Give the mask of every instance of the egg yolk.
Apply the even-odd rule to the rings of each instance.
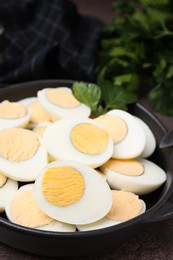
[[[37,100],[35,101],[30,103],[28,106],[31,110],[32,114],[31,115],[30,122],[33,123],[37,123],[41,122],[50,121],[49,117],[48,116],[39,102]]]
[[[85,123],[81,123],[73,128],[71,132],[71,140],[74,147],[79,151],[83,153],[92,155],[96,154],[100,154],[104,152],[108,144],[109,139],[109,135],[106,131],[99,127],[93,124]]]
[[[36,153],[39,148],[40,144],[39,141],[35,135],[29,130],[18,128],[8,128],[10,129],[5,129],[0,132],[0,156],[7,160],[12,161],[21,161],[26,160],[30,158]]]
[[[3,118],[13,119],[20,118],[24,117],[26,115],[27,111],[25,106],[16,102],[13,102],[5,101],[0,104],[0,117]]]
[[[118,143],[124,139],[126,137],[128,130],[127,126],[124,120],[117,116],[113,115],[106,114],[108,115],[104,115],[97,118],[95,120],[101,123],[107,131],[112,138],[114,144]]]
[[[3,187],[7,180],[7,178],[4,174],[0,173],[0,188]]]
[[[112,206],[110,210],[107,215],[108,218],[117,221],[126,221],[140,215],[143,209],[143,204],[142,200],[140,200],[138,196],[132,193],[124,191],[119,191],[113,190],[112,193]]]
[[[52,218],[48,216],[39,209],[33,197],[32,192],[33,191],[22,191],[17,193],[11,204],[11,209],[10,211],[13,221],[17,224],[33,228],[37,228],[48,224],[52,222],[53,220]]]
[[[76,99],[71,91],[63,90],[64,89],[60,89],[56,88],[58,89],[49,89],[46,94],[48,99],[54,104],[61,107],[66,108],[71,108],[76,107],[80,105],[80,102]]]
[[[85,186],[84,179],[80,172],[79,172],[74,168],[66,166],[61,166],[63,167],[58,167],[48,168],[44,174],[42,182],[42,191],[44,196],[46,200],[52,204],[60,207],[64,207],[74,203],[80,200],[83,195]]]
[[[143,174],[144,172],[144,167],[142,163],[136,159],[122,160],[114,159],[112,158],[103,165],[102,164],[102,169],[106,169],[106,168],[111,170],[115,172],[116,172],[129,176],[138,176]]]

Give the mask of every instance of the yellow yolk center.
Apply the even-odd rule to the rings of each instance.
[[[56,88],[58,89],[49,89],[46,94],[47,94],[47,97],[49,100],[50,101],[56,105],[65,108],[71,108],[76,107],[80,105],[80,102],[76,99],[71,91],[63,90],[64,89],[60,89]]]
[[[102,169],[109,169],[115,172],[116,172],[129,176],[138,176],[143,174],[144,172],[144,167],[142,163],[136,159],[125,160],[111,159],[105,163],[102,167],[104,168]]]
[[[109,135],[106,131],[99,127],[93,124],[85,123],[81,123],[73,128],[71,132],[71,140],[76,149],[83,153],[92,155],[96,154],[100,154],[104,152],[107,147],[109,139]]]
[[[7,180],[7,178],[4,174],[0,173],[0,188],[3,187]]]
[[[112,138],[114,144],[118,143],[124,139],[126,137],[128,130],[127,126],[123,119],[120,118],[120,117],[113,115],[111,115],[107,114],[109,115],[104,115],[97,118],[96,121],[100,122],[104,127],[110,135]]]
[[[80,172],[79,172],[74,168],[66,166],[61,166],[63,167],[56,167],[47,169],[44,175],[42,183],[42,190],[43,194],[47,201],[54,205],[61,207],[64,207],[74,203],[80,200],[83,195],[85,186],[84,179]]]
[[[11,215],[14,222],[20,225],[27,226],[25,227],[37,228],[48,224],[52,222],[53,220],[52,218],[48,216],[39,209],[33,197],[32,192],[33,191],[20,191],[13,200],[11,206]]]
[[[18,128],[12,128],[10,129],[5,129],[0,132],[0,156],[10,161],[21,161],[26,160],[32,157],[37,151],[39,149],[40,143],[39,141],[33,133],[29,130]]]
[[[49,117],[48,116],[39,102],[37,100],[35,101],[30,103],[28,106],[31,110],[32,114],[31,115],[30,122],[33,123],[37,123],[41,122],[50,121]]]
[[[3,118],[13,119],[20,118],[24,117],[26,115],[27,111],[25,106],[16,102],[13,102],[5,101],[0,104],[0,117]]]
[[[113,190],[112,193],[112,205],[111,209],[107,215],[108,218],[117,221],[126,221],[131,219],[141,214],[141,213],[143,209],[143,204],[142,200],[140,200],[138,196],[132,193],[124,191],[117,191]]]

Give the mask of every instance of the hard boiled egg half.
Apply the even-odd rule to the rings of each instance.
[[[113,145],[112,140],[108,133],[103,128],[99,123],[92,119],[88,118],[84,119],[75,118],[62,119],[55,122],[48,126],[44,132],[43,137],[44,143],[47,150],[49,154],[54,160],[61,159],[73,160],[81,162],[91,166],[91,167],[95,168],[107,161],[112,155],[113,151]]]
[[[37,97],[27,97],[29,98],[20,99],[22,100],[18,101],[21,105],[22,104],[28,108],[31,112],[31,116],[29,122],[28,128],[31,129],[35,127],[37,127],[38,124],[45,122],[50,122],[50,119],[46,112],[40,103]]]
[[[109,186],[102,176],[98,173],[92,168],[84,164],[75,161],[59,160],[49,164],[42,170],[40,174],[37,178],[34,185],[33,194],[36,202],[38,206],[44,213],[53,218],[59,221],[71,224],[87,224],[96,221],[101,218],[105,216],[109,211],[111,207],[112,203],[112,196],[111,191]]]
[[[32,192],[33,188],[33,184],[27,184],[20,187],[20,188],[15,194],[12,200],[6,205],[5,210],[7,216],[10,221],[16,224],[24,226],[31,228],[35,228],[37,229],[53,231],[66,232],[73,232],[76,230],[76,226],[60,222],[53,219],[40,210],[35,201]]]
[[[60,87],[56,88],[47,88],[40,90],[37,94],[39,101],[53,122],[61,118],[70,118],[74,117],[79,118],[86,118],[90,116],[91,111],[90,107],[86,106],[85,104],[81,103],[77,100],[73,94],[71,89],[67,87]]]
[[[35,133],[30,130],[25,129],[21,128],[7,128],[9,129],[4,129],[0,131],[0,171],[10,178],[19,181],[31,181],[35,180],[41,169],[48,163],[48,159],[47,152],[40,138]]]
[[[27,125],[30,119],[31,115],[31,111],[22,104],[20,104],[16,102],[11,102],[7,100],[6,100],[0,103],[0,129],[2,129],[14,127],[20,127],[25,128]]]
[[[85,231],[94,230],[107,227],[116,225],[129,220],[140,215],[140,214],[144,213],[146,209],[146,205],[144,201],[142,200],[136,195],[130,192],[124,191],[122,191],[112,190],[112,206],[110,210],[106,216],[99,220],[95,222],[85,225],[77,225],[77,229],[80,231]]]
[[[146,159],[138,158],[139,159],[120,160],[112,158],[100,167],[101,170],[106,176],[107,181],[112,189],[124,190],[135,193],[139,195],[143,195],[152,192],[160,187],[166,180],[166,172],[153,162]]]
[[[117,109],[115,109],[110,111],[106,114],[95,119],[97,121],[101,123],[108,132],[112,138],[114,145],[113,153],[112,157],[114,158],[123,159],[129,159],[137,157],[143,152],[145,146],[146,140],[146,138],[145,133],[142,127],[135,117],[134,117],[129,113],[125,111]]]

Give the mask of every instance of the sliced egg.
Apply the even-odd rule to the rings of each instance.
[[[134,117],[129,113],[125,111],[117,109],[115,109],[110,111],[106,114],[95,119],[97,121],[101,123],[111,136],[114,144],[114,148],[112,157],[114,158],[125,159],[129,159],[134,158],[138,156],[143,152],[145,145],[146,139],[144,131],[140,124],[135,117]]]
[[[60,159],[75,160],[86,164],[91,166],[95,168],[99,166],[105,162],[112,156],[113,150],[113,145],[112,140],[108,133],[103,129],[102,125],[92,119],[81,119],[69,118],[67,119],[62,119],[55,122],[48,126],[44,132],[43,138],[45,146],[50,156],[55,160]]]
[[[116,225],[134,218],[140,215],[145,212],[146,208],[146,205],[144,201],[140,199],[139,198],[138,196],[130,192],[122,191],[112,190],[112,206],[110,210],[107,215],[103,218],[95,222],[85,225],[77,225],[77,229],[80,231],[86,231],[99,229],[108,227]]]
[[[47,152],[43,144],[41,139],[35,133],[30,130],[19,128],[7,128],[9,129],[4,129],[0,131],[0,170],[7,176],[12,179],[20,181],[31,181],[35,180],[41,169],[48,163],[48,159]]]
[[[51,217],[60,221],[76,225],[77,224],[87,224],[96,221],[101,218],[105,216],[109,211],[111,207],[112,203],[112,196],[110,188],[106,181],[92,168],[84,164],[74,161],[60,160],[51,163],[44,168],[36,180],[34,185],[33,194],[36,201],[41,210],[46,214]]]
[[[138,120],[142,127],[144,131],[146,138],[145,146],[144,149],[140,155],[140,157],[145,158],[150,157],[148,156],[152,155],[155,150],[156,146],[156,141],[155,137],[153,133],[147,124],[141,119],[137,117],[134,117]]]
[[[9,203],[18,189],[18,182],[14,180],[12,180],[6,177],[4,174],[0,173],[0,212],[3,212],[5,210],[5,206]]]
[[[46,88],[39,91],[38,92],[38,97],[39,101],[53,122],[61,118],[70,118],[74,117],[81,118],[88,118],[90,115],[91,111],[90,107],[86,106],[85,104],[81,103],[77,100],[73,94],[71,89],[66,87],[60,87],[56,88]]]
[[[7,204],[5,208],[6,214],[9,220],[14,223],[31,228],[35,228],[38,229],[51,231],[66,232],[73,232],[76,230],[76,226],[70,224],[64,223],[58,221],[53,219],[40,210],[35,201],[32,193],[33,187],[34,184],[27,184],[22,186],[21,186],[19,190],[15,193],[11,202]]]
[[[31,110],[31,115],[28,128],[32,129],[33,128],[38,126],[36,125],[45,122],[49,122],[50,120],[50,118],[49,117],[40,103],[37,97],[27,97],[29,98],[25,98],[19,101],[19,103],[24,105]]]
[[[22,104],[20,104],[16,102],[11,102],[7,100],[6,100],[0,103],[0,129],[2,129],[14,127],[18,127],[25,128],[27,125],[30,119],[31,115],[31,111],[28,109]]]
[[[118,160],[113,158],[100,167],[101,170],[106,176],[107,181],[111,188],[114,189],[123,190],[135,193],[139,195],[142,195],[150,193],[159,188],[166,180],[166,172],[153,162],[146,159],[140,159],[142,158],[127,160]]]

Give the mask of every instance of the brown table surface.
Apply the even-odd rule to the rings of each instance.
[[[149,224],[147,225],[145,230],[140,234],[139,234],[129,241],[125,241],[117,247],[109,250],[103,254],[99,254],[90,256],[73,258],[71,259],[81,260],[79,259],[88,260],[102,260],[106,259],[115,260],[115,259],[122,260],[134,260],[138,259],[145,260],[155,259],[160,260],[169,259],[167,260],[173,259],[173,219],[171,219],[166,221]],[[111,0],[94,0],[96,1],[88,0],[74,0],[80,12],[86,14],[94,16],[99,18],[104,21],[109,21],[113,17],[113,13],[111,7]],[[12,248],[1,243],[0,244],[0,259],[23,259],[27,260],[32,259],[52,259],[39,256],[35,256]],[[173,128],[173,117],[169,117],[165,116],[155,113],[155,114],[166,127],[169,130]],[[143,105],[150,108],[145,100],[139,100]]]

